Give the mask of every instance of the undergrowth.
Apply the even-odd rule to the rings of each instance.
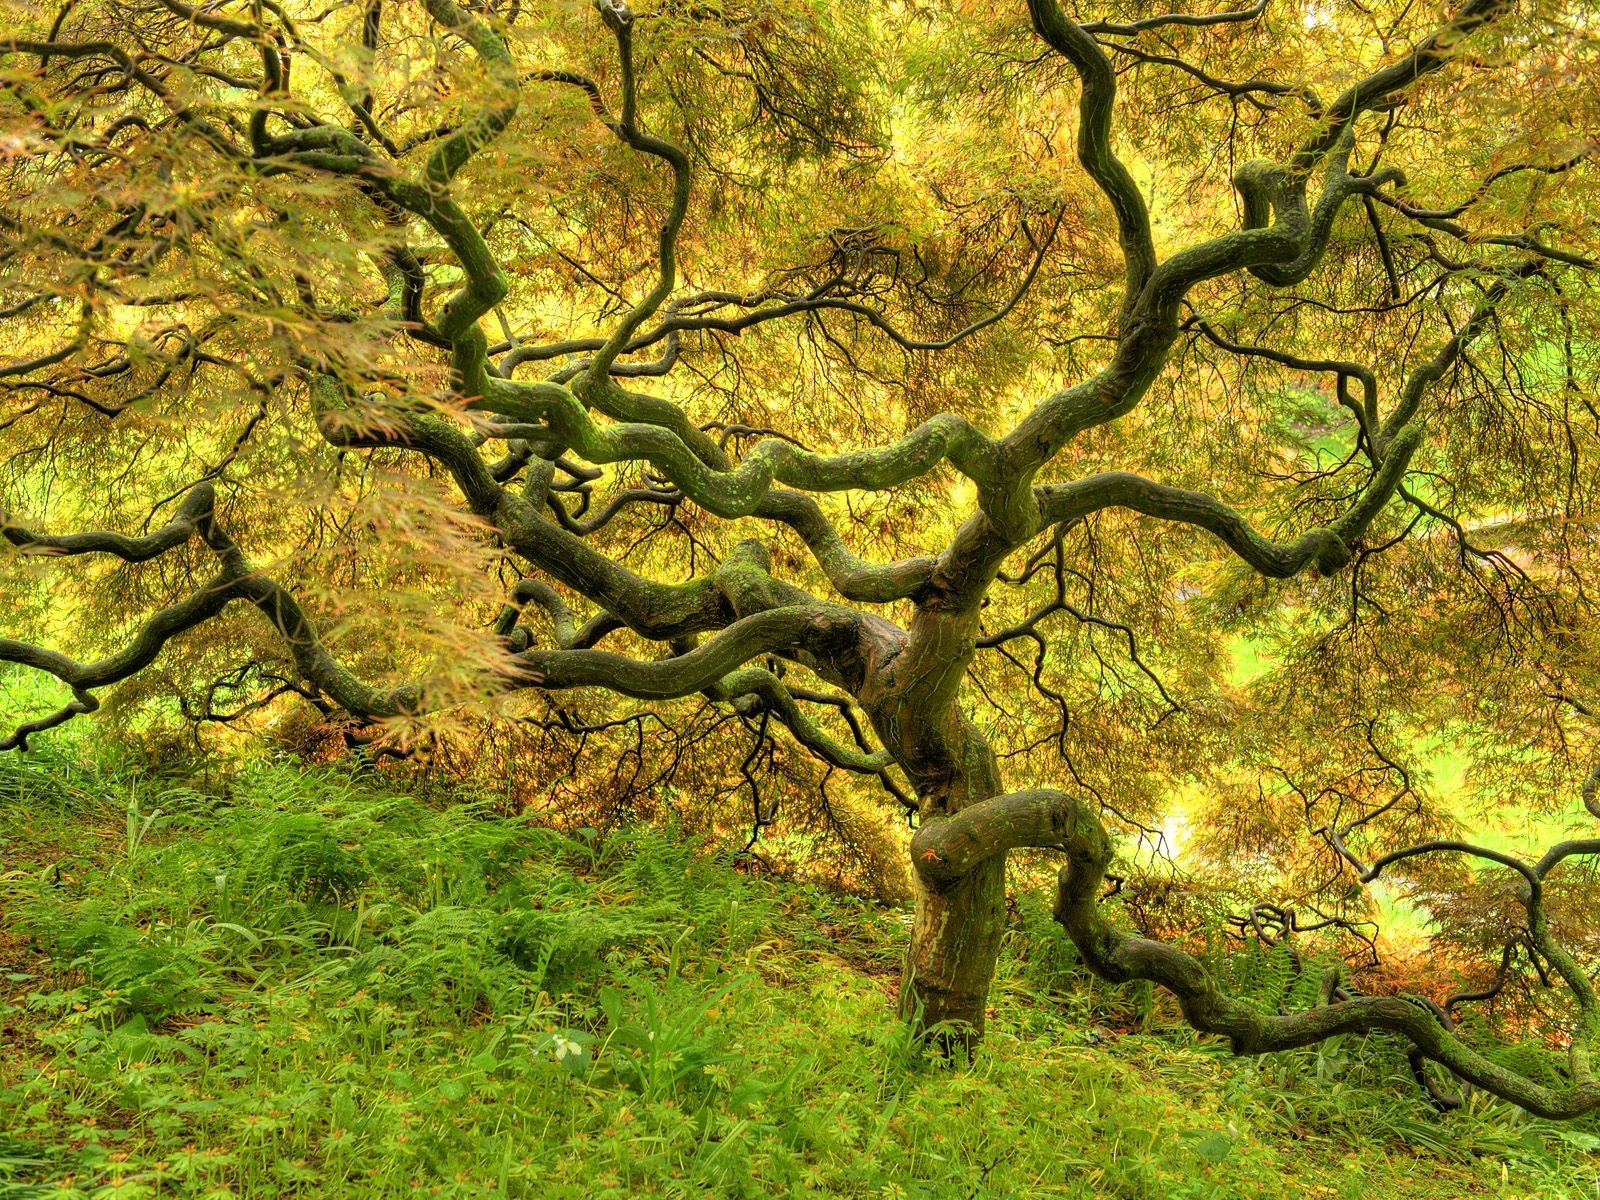
[[[0,1028],[0,1198],[519,1196],[1182,1197],[1571,1197],[1596,1195],[1595,1125],[1554,1126],[1478,1096],[1447,1117],[1423,1105],[1395,1047],[1381,1039],[1345,1039],[1295,1054],[1241,1061],[1181,1030],[1149,990],[1109,988],[1084,977],[1042,907],[1023,896],[995,990],[991,1038],[974,1063],[945,1068],[924,1059],[892,1012],[904,914],[816,890],[751,878],[667,829],[568,838],[481,805],[438,803],[342,772],[267,765],[248,770],[215,795],[139,775],[38,757],[0,760]]]

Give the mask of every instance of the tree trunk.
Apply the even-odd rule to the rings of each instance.
[[[900,1007],[902,1015],[930,1033],[943,1049],[970,1048],[983,1037],[986,1007],[1005,924],[1005,853],[996,854],[953,882],[937,884],[916,873],[916,910],[901,984]]]
[[[983,1038],[987,1002],[1005,926],[1005,853],[991,855],[954,879],[939,877],[938,864],[914,862],[915,912],[901,982],[900,1009],[903,1016],[931,1035],[944,1050],[969,1049]],[[974,726],[956,710],[943,724],[940,759],[947,772],[936,802],[924,804],[922,819],[925,828],[942,827],[950,817],[1000,792],[1000,781],[993,750]]]
[[[975,647],[978,605],[961,608],[919,607],[906,639],[877,656],[882,669],[870,676],[859,697],[879,734],[916,789],[922,826],[935,827],[1003,790],[997,758],[980,729],[963,713],[959,700],[961,683]],[[900,1013],[945,1049],[970,1048],[983,1037],[987,1002],[1005,923],[1005,854],[999,852],[955,877],[913,863],[916,907],[900,988]]]

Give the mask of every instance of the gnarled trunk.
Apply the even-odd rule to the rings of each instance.
[[[940,871],[938,862],[917,862],[913,853],[915,912],[901,980],[900,1005],[901,1013],[945,1048],[969,1047],[983,1037],[985,1012],[1005,924],[1005,853],[994,854],[956,876]],[[997,760],[986,739],[950,698],[940,708],[927,705],[927,694],[911,689],[876,712],[880,730],[888,727],[901,735],[894,744],[918,791],[922,829],[932,831],[945,826],[953,816],[1002,792]],[[946,645],[943,670],[963,670],[967,655]]]
[[[954,587],[945,580],[945,591],[920,603],[906,633],[883,638],[865,658],[857,696],[883,742],[916,790],[920,820],[919,842],[947,827],[957,815],[1003,793],[997,757],[982,732],[961,710],[961,685],[976,645],[982,587]],[[1001,852],[964,863],[960,871],[947,871],[939,861],[913,862],[916,908],[901,980],[900,1011],[944,1048],[969,1047],[983,1036],[988,995],[994,974],[1005,923],[1005,853]],[[987,520],[963,528],[968,550],[964,583],[990,579],[1005,553],[1004,541],[986,536]]]
[[[916,871],[916,910],[901,982],[900,1005],[902,1015],[933,1034],[941,1045],[969,1047],[983,1036],[987,998],[995,971],[1005,920],[1005,854],[999,852],[953,881],[937,882]]]
[[[958,1029],[968,1046],[983,1034],[985,1004],[1004,928],[1005,863],[1008,852],[1017,847],[1064,846],[1075,836],[1086,845],[1101,847],[1079,809],[1060,793],[1045,789],[990,796],[967,804],[957,812],[927,820],[912,839],[911,850],[917,870],[919,903],[901,1003],[908,1016],[916,1015],[920,1003],[924,1027],[950,1021],[951,1031],[942,1035],[947,1045]],[[1097,861],[1103,870],[1104,852]]]

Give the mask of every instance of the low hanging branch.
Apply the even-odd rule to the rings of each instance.
[[[1600,1082],[1594,1078],[1590,1056],[1600,1032],[1600,1006],[1588,976],[1550,935],[1539,888],[1548,870],[1575,855],[1600,855],[1600,839],[1570,840],[1551,848],[1536,866],[1461,843],[1431,842],[1396,851],[1360,872],[1363,883],[1375,879],[1385,865],[1420,854],[1454,851],[1483,857],[1521,872],[1527,884],[1521,897],[1528,913],[1528,936],[1567,983],[1580,1011],[1567,1052],[1571,1086],[1553,1089],[1503,1066],[1460,1040],[1436,1007],[1414,997],[1334,995],[1339,989],[1337,972],[1330,969],[1322,984],[1322,1002],[1313,1008],[1290,1014],[1266,1013],[1247,1001],[1226,995],[1202,961],[1172,945],[1119,932],[1104,917],[1099,901],[1113,845],[1093,808],[1063,792],[1041,789],[991,798],[921,827],[911,842],[917,871],[934,883],[948,886],[993,857],[1025,846],[1061,851],[1068,861],[1060,872],[1054,915],[1090,969],[1112,983],[1148,979],[1175,994],[1189,1023],[1204,1032],[1226,1036],[1236,1054],[1260,1054],[1312,1044],[1338,1034],[1381,1030],[1400,1034],[1423,1056],[1464,1079],[1541,1116],[1566,1120],[1600,1108]],[[1452,997],[1452,1004],[1478,998],[1470,993]]]

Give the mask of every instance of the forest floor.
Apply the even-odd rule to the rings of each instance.
[[[933,1065],[908,1040],[892,1009],[905,914],[802,886],[755,878],[661,830],[568,838],[485,806],[446,807],[333,772],[278,766],[248,770],[219,795],[42,760],[4,759],[0,779],[0,1198],[269,1197],[1113,1197],[1514,1198],[1594,1197],[1600,1187],[1600,1125],[1553,1125],[1478,1096],[1445,1117],[1424,1105],[1394,1044],[1372,1037],[1259,1060],[1238,1060],[1172,1022],[1166,1010],[1086,980],[1043,908],[1019,907],[996,987],[989,1042],[971,1065]]]

